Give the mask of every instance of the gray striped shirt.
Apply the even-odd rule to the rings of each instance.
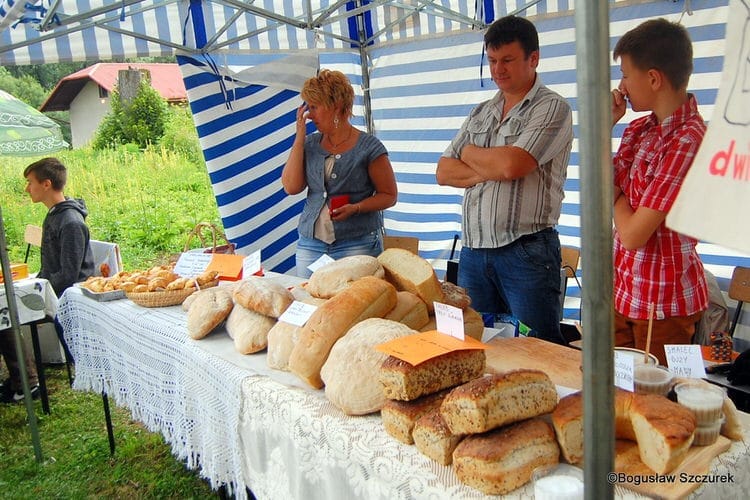
[[[511,181],[489,181],[480,183],[465,190],[462,209],[463,245],[472,248],[498,248],[511,243],[522,236],[555,226],[559,219],[573,137],[571,108],[563,97],[542,85],[538,74],[535,84],[521,101],[513,107],[501,121],[504,98],[502,91],[474,108],[442,156],[459,159],[463,145],[470,144],[482,147],[513,145],[524,149],[536,159],[538,167],[524,177]]]

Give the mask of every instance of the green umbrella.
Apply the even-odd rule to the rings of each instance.
[[[68,148],[68,143],[63,140],[59,125],[39,111],[4,91],[0,90],[0,156],[35,156],[54,152]]]

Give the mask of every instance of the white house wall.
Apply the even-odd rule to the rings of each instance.
[[[99,93],[99,85],[92,81],[89,81],[73,100],[70,105],[70,117],[72,140],[72,146],[75,148],[83,147],[90,142],[106,114],[111,111],[109,97],[104,98],[100,98]]]

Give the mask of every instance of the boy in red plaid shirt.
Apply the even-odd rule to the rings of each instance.
[[[690,344],[697,323],[708,304],[708,295],[703,266],[696,250],[697,240],[666,228],[665,219],[698,150],[706,129],[694,96],[686,91],[692,68],[692,44],[686,29],[677,23],[658,19],[647,21],[626,33],[615,46],[614,59],[619,59],[622,77],[619,87],[612,91],[613,126],[624,116],[628,100],[633,111],[652,111],[649,115],[635,119],[626,128],[614,160],[614,263],[615,345],[645,349],[651,305],[655,308],[650,351],[665,365],[664,344]]]

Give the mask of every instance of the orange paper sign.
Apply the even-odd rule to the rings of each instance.
[[[415,366],[425,361],[453,351],[476,349],[488,349],[487,345],[468,336],[463,340],[432,330],[434,331],[421,332],[403,337],[375,346],[378,351],[398,358]]]
[[[221,280],[235,281],[242,278],[242,269],[244,256],[233,254],[222,254],[214,253],[206,269],[208,271],[217,271]]]

